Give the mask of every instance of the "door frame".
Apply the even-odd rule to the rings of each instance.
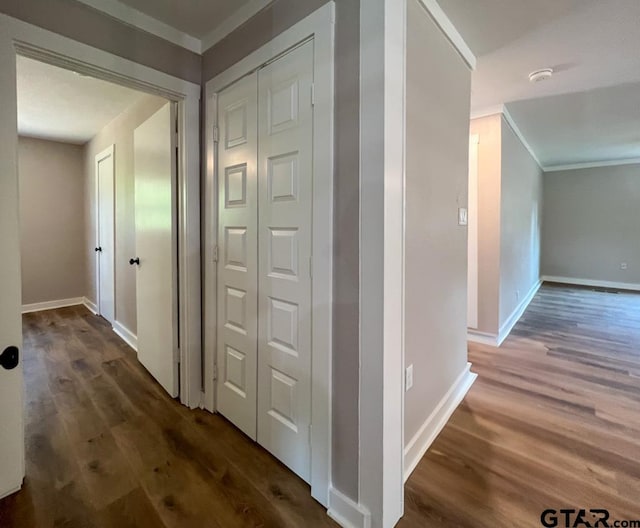
[[[124,86],[163,97],[178,104],[178,198],[179,210],[177,227],[179,239],[178,253],[179,267],[178,287],[179,291],[180,363],[180,401],[193,409],[201,404],[201,298],[200,257],[200,150],[199,141],[200,119],[200,85],[173,76],[8,16],[0,13],[0,33],[3,37],[0,41],[0,54],[12,57],[14,66],[6,71],[7,81],[15,86],[16,79],[15,60],[17,54]],[[17,121],[0,123],[2,135],[17,137]],[[13,177],[17,179],[17,159],[7,161],[9,167],[13,166]],[[17,108],[16,100],[5,102]],[[11,178],[11,171],[2,176]]]
[[[467,328],[477,330],[478,326],[478,209],[479,145],[479,134],[470,134],[469,161],[468,215],[468,298],[467,321]]]
[[[113,199],[110,205],[113,211],[113,231],[114,235],[111,247],[113,248],[112,259],[112,266],[111,283],[114,302],[113,321],[109,320],[112,325],[115,325],[115,168],[115,145],[112,144],[95,156],[94,172],[95,182],[95,200],[96,206],[95,210],[96,222],[96,243],[100,242],[101,208],[99,184],[99,163],[110,156],[112,160],[112,168]],[[95,256],[96,262],[96,301],[97,313],[103,317],[101,305],[102,290],[101,283],[101,264],[103,260],[102,256],[97,251]]]
[[[334,42],[335,6],[330,1],[252,53],[206,83],[206,173],[204,191],[204,243],[203,252],[204,300],[204,368],[205,408],[214,413],[216,409],[214,375],[217,336],[216,327],[217,273],[218,193],[214,139],[214,128],[217,123],[217,93],[242,77],[307,41],[314,42],[314,77],[313,164],[312,263],[312,378],[311,483],[311,496],[327,507],[331,480],[332,330],[333,245],[334,109]]]

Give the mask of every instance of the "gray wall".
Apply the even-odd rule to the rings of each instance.
[[[74,0],[1,0],[0,5],[0,12],[61,35],[183,79],[200,84],[202,59],[199,55],[132,26],[122,23],[106,14]]]
[[[18,143],[18,163],[20,194],[20,226],[22,269],[22,303],[27,304],[83,297],[86,291],[84,246],[85,240],[83,150],[81,146],[24,137],[20,137]]]
[[[502,145],[501,150],[502,184],[500,196],[501,209],[500,256],[500,327],[502,327],[540,278],[540,259],[542,200],[542,170],[503,117],[501,131]]]
[[[95,179],[95,156],[114,143],[115,166],[115,319],[135,335],[137,331],[136,278],[136,269],[128,264],[128,260],[135,255],[134,165],[133,138],[134,129],[168,101],[154,96],[147,96],[119,116],[105,127],[89,142],[85,145],[84,153],[86,225],[86,235],[87,243],[85,247],[87,296],[92,302],[96,303],[96,263],[94,250],[96,230]]]
[[[334,311],[333,374],[332,475],[334,486],[354,500],[358,500],[359,407],[358,403],[359,355],[359,137],[359,16],[360,0],[336,0],[335,127],[334,238]],[[327,0],[276,0],[253,18],[206,52],[203,57],[204,83],[324,4]]]
[[[457,225],[457,208],[467,204],[469,124],[471,71],[460,56],[417,0],[409,0],[407,36],[406,150],[405,327],[405,363],[414,365],[414,386],[405,395],[405,443],[409,442],[466,367],[467,359],[466,324],[467,290],[467,229]]]
[[[544,196],[542,248],[542,274],[547,275],[572,278],[640,284],[640,217],[638,213],[640,201],[640,164],[551,172],[544,175]],[[629,265],[627,271],[619,269],[623,261]]]

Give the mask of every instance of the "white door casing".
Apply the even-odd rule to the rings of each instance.
[[[115,199],[115,146],[111,145],[95,157],[96,224],[96,289],[98,313],[112,324],[115,320]]]
[[[136,245],[136,255],[130,257],[139,259],[136,275],[138,359],[173,398],[179,395],[178,366],[177,292],[175,286],[177,282],[176,208],[176,109],[174,103],[168,103],[134,130],[135,213]]]
[[[468,200],[468,280],[467,328],[477,329],[478,325],[478,169],[479,135],[470,135],[469,158],[469,177]]]
[[[257,301],[258,290],[257,231],[258,226],[257,167],[257,74],[253,73],[241,79],[220,93],[218,97],[218,105],[220,137],[218,143],[218,190],[219,230],[217,363],[218,367],[217,400],[218,410],[247,435],[255,440],[257,420],[257,336],[258,324]]]
[[[9,346],[17,346],[21,357],[22,351],[20,239],[17,164],[16,104],[15,55],[11,47],[11,38],[0,28],[0,71],[4,72],[0,77],[0,91],[4,96],[0,109],[0,240],[2,244],[2,257],[0,263],[0,354]],[[23,370],[21,360],[15,369],[9,370],[0,367],[0,499],[21,487],[24,475],[23,390]]]
[[[307,482],[310,478],[311,366],[312,353],[311,332],[312,311],[311,304],[312,188],[313,180],[313,119],[312,96],[313,68],[313,42],[308,42],[258,70],[258,185],[259,205],[258,352],[258,442]]]

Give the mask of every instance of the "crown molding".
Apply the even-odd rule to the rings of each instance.
[[[245,4],[211,31],[204,36],[201,41],[201,49],[203,53],[258,13],[273,2],[273,0],[253,0]]]
[[[198,54],[202,54],[202,44],[199,39],[170,26],[117,0],[77,0],[90,7],[108,15],[116,19],[121,22],[156,36]]]
[[[502,113],[505,120],[509,125],[515,134],[532,157],[535,161],[540,169],[544,171],[545,169],[532,148],[522,133],[509,112],[505,105],[503,107],[503,111]]]
[[[545,172],[556,172],[570,170],[588,169],[590,168],[607,167],[627,165],[640,164],[640,158],[628,158],[626,159],[612,160],[588,162],[568,164],[562,164],[542,167]]]
[[[476,70],[477,59],[463,38],[444,11],[440,6],[436,0],[419,0],[441,30],[456,49],[463,59],[472,70]]]

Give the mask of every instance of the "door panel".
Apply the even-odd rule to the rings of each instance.
[[[101,316],[113,324],[115,319],[115,288],[114,281],[115,244],[114,227],[115,202],[114,193],[115,182],[114,173],[114,147],[112,146],[96,156],[97,200],[97,236],[96,247],[101,248],[96,252],[98,279],[97,287],[98,303],[98,310]]]
[[[178,372],[177,297],[176,286],[177,282],[176,203],[176,180],[175,103],[168,103],[134,130],[135,203],[136,256],[139,260],[136,278],[137,308],[137,340],[139,360],[172,397],[177,397],[179,392]]]
[[[258,214],[256,168],[257,146],[257,77],[255,73],[240,80],[220,93],[218,97],[218,118],[220,133],[218,148],[218,184],[219,214],[218,311],[217,366],[218,370],[217,393],[217,410],[252,439],[256,440],[257,326],[257,236]]]
[[[307,43],[261,69],[258,74],[258,197],[259,201],[258,348],[258,442],[305,480],[310,479],[311,369],[311,279],[310,275],[312,211],[312,133],[313,112],[311,99],[313,54],[313,43]]]
[[[8,36],[0,34],[0,69],[3,73],[0,77],[0,91],[5,96],[0,108],[0,239],[2,245],[2,256],[0,260],[0,354],[9,346],[18,346],[22,358],[21,293],[17,158],[15,52]],[[21,360],[16,368],[8,370],[0,366],[0,498],[16,490],[21,486],[24,475],[23,391],[23,371]]]

